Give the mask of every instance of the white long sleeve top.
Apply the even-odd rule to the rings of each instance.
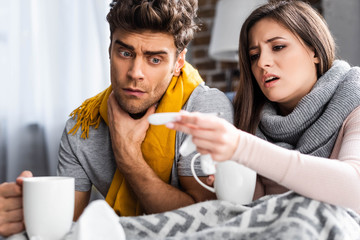
[[[290,190],[292,190],[307,197],[332,204],[350,208],[359,213],[360,213],[360,107],[357,107],[345,120],[340,130],[330,158],[317,157],[300,153],[300,152],[283,148],[245,132],[240,132],[240,137],[239,144],[232,158],[234,160],[252,169],[258,173],[258,177],[254,197],[256,199],[264,195],[281,193]]]

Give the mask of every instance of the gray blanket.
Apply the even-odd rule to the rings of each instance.
[[[136,217],[121,217],[120,222],[124,229],[127,239],[258,239],[336,239],[360,239],[360,216],[353,211],[310,199],[299,195],[293,192],[288,192],[284,194],[264,197],[246,206],[238,205],[223,201],[209,201],[200,203],[183,208],[163,213]]]
[[[81,219],[73,225],[72,229],[64,239],[68,240],[111,239],[118,240],[118,236],[114,230],[118,228],[117,221],[121,224],[122,228],[125,232],[127,240],[140,239],[242,239],[270,240],[275,239],[297,240],[312,239],[316,240],[323,239],[353,240],[360,239],[360,216],[351,210],[335,206],[307,198],[292,192],[288,192],[280,195],[266,196],[246,206],[239,205],[217,200],[204,202],[164,213],[134,217],[117,217],[111,208],[103,201],[96,207],[91,204],[81,216],[88,220],[81,223]],[[8,240],[23,240],[28,239],[24,233],[11,236]],[[88,235],[80,237],[74,229],[82,229]],[[86,214],[94,210],[92,214]]]

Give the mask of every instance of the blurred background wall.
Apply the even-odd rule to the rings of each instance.
[[[29,169],[36,175],[56,175],[58,145],[64,125],[71,111],[82,103],[85,99],[94,95],[109,85],[109,65],[108,54],[109,34],[108,25],[105,19],[110,1],[97,0],[0,0],[0,181],[13,181],[22,170]],[[220,1],[229,2],[234,0],[199,0],[199,14],[203,27],[189,47],[187,58],[199,71],[209,86],[216,87],[225,92],[234,91],[237,85],[238,70],[236,61],[220,59],[208,54],[211,43],[217,9]],[[360,38],[360,0],[339,1],[335,0],[311,0],[311,4],[322,13],[335,37],[338,45],[338,56],[354,65],[360,65],[360,50],[358,42]],[[237,4],[242,4],[241,9],[251,8],[255,1],[235,0]],[[225,24],[222,28],[235,32],[233,25]],[[229,38],[225,35],[221,38]]]
[[[267,0],[254,0],[250,1],[242,0],[199,0],[199,15],[204,26],[202,31],[198,33],[193,42],[190,53],[192,63],[199,69],[200,73],[206,80],[207,84],[218,88],[224,91],[235,91],[238,81],[237,62],[214,59],[209,56],[209,48],[211,41],[215,36],[212,36],[215,21],[216,9],[217,4],[221,2],[231,2],[239,6],[236,8],[243,8],[252,9],[260,3]],[[337,51],[339,58],[349,61],[353,65],[360,66],[360,48],[359,44],[360,34],[360,0],[347,0],[343,1],[333,0],[307,0],[311,5],[321,13],[327,22],[332,32],[338,46]],[[221,37],[228,38],[235,25],[230,23],[221,27],[229,30],[227,35]],[[233,11],[230,7],[227,11],[231,12]],[[239,16],[233,16],[234,20]]]
[[[0,0],[0,181],[13,181],[23,169],[33,170],[34,175],[56,175],[58,149],[65,122],[73,109],[78,106],[87,98],[99,92],[109,84],[109,62],[107,50],[109,43],[108,25],[105,18],[110,1],[100,0]]]
[[[347,0],[343,1],[329,0],[322,0],[323,14],[335,39],[338,46],[338,57],[345,60],[349,61],[353,65],[360,66],[360,46],[359,42],[360,36],[360,0]]]

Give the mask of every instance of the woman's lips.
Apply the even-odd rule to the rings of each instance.
[[[277,83],[280,78],[277,76],[273,74],[267,74],[263,76],[262,80],[265,88],[267,88],[271,87],[275,84]]]
[[[276,80],[272,80],[268,82],[265,82],[264,84],[265,88],[270,88],[271,87],[279,81],[279,79],[274,79]]]

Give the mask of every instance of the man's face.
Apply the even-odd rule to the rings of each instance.
[[[118,29],[113,33],[110,49],[111,82],[116,99],[121,108],[125,111],[131,114],[135,114],[144,112],[151,106],[158,102],[166,90],[171,80],[173,75],[178,75],[184,63],[185,50],[176,57],[176,49],[173,36],[169,34],[147,31],[139,33],[134,33],[122,31]]]

